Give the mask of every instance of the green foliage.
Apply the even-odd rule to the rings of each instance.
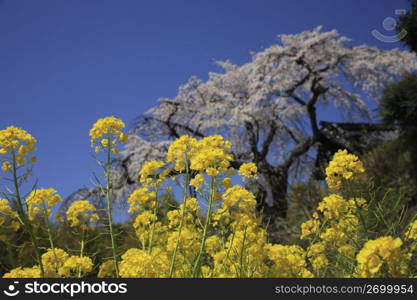
[[[417,191],[417,187],[415,183],[414,172],[411,153],[407,151],[402,138],[397,139],[389,142],[365,156],[364,163],[367,171],[369,183],[372,183],[372,189],[377,195],[380,200],[387,194],[392,194],[401,195],[405,204],[409,205],[412,203],[416,203]]]
[[[326,194],[326,190],[320,182],[311,179],[310,181],[297,183],[291,186],[288,195],[288,200],[289,204],[287,218],[279,223],[278,229],[274,234],[276,240],[290,244],[295,243],[299,238],[300,231],[299,231],[301,223],[312,218],[312,214],[318,204]]]
[[[379,176],[376,174],[384,174],[383,178],[387,182],[377,182],[383,186],[390,186],[394,185],[401,186],[401,190],[407,198],[412,197],[414,204],[417,204],[417,126],[417,75],[411,74],[398,83],[392,84],[386,88],[380,108],[380,114],[383,118],[384,122],[399,125],[401,130],[400,135],[397,139],[389,143],[381,150],[378,158],[374,164],[377,170],[374,176]],[[391,158],[389,160],[385,159],[387,157]]]
[[[400,125],[405,130],[416,128],[417,124],[417,75],[412,74],[405,77],[402,81],[389,85],[385,90],[383,99],[380,108],[380,114],[385,122]]]
[[[412,50],[416,52],[417,52],[417,0],[411,0],[411,10],[405,15],[400,18],[399,23],[397,29],[398,32],[401,32],[401,30],[405,30],[408,32],[403,40],[410,48]]]

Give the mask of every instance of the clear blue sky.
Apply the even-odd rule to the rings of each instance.
[[[37,150],[38,162],[35,168],[35,174],[41,187],[55,187],[63,197],[84,185],[89,185],[91,176],[90,169],[95,166],[95,161],[91,158],[88,131],[97,118],[112,115],[122,118],[129,126],[135,117],[154,105],[158,97],[175,97],[178,86],[183,83],[193,74],[205,79],[209,71],[216,71],[213,61],[229,59],[236,63],[243,63],[249,60],[249,52],[259,50],[274,43],[278,33],[296,33],[322,24],[326,30],[336,29],[342,34],[352,38],[354,44],[366,44],[386,48],[401,47],[401,43],[385,44],[375,39],[370,30],[377,29],[384,34],[393,35],[382,28],[382,22],[386,17],[395,16],[394,9],[409,8],[408,0],[322,0],[318,1],[304,0],[210,1],[194,0],[186,1],[88,0],[0,0],[0,128],[12,125],[23,127],[38,139]]]

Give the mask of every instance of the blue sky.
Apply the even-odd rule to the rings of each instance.
[[[389,44],[380,42],[371,35],[372,29],[378,29],[382,34],[393,35],[382,27],[383,20],[388,17],[395,17],[395,9],[409,8],[408,0],[375,0],[359,1],[326,0],[316,1],[306,0],[208,1],[194,0],[190,1],[78,0],[0,0],[0,129],[12,125],[23,127],[38,139],[36,154],[39,160],[35,168],[35,174],[41,187],[55,187],[64,198],[78,188],[89,184],[92,176],[90,171],[96,164],[91,155],[88,132],[95,120],[111,114],[123,119],[127,125],[131,125],[134,118],[153,106],[159,97],[174,97],[180,84],[184,83],[192,74],[205,79],[208,72],[217,70],[214,61],[229,59],[236,63],[244,63],[250,59],[249,52],[259,50],[274,43],[277,34],[298,32],[323,25],[325,30],[337,29],[340,33],[353,39],[353,44],[367,44],[386,49],[403,46],[399,43]]]

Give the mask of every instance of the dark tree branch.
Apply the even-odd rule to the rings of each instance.
[[[310,150],[311,146],[313,146],[315,142],[312,138],[309,138],[303,142],[296,145],[285,162],[281,165],[281,167],[287,170],[289,169],[296,160]]]
[[[245,122],[245,128],[248,133],[249,138],[249,142],[251,149],[251,150],[254,155],[254,159],[256,162],[260,161],[260,154],[257,147],[258,142],[258,138],[254,130],[253,124],[249,122]]]
[[[260,159],[265,160],[269,152],[269,148],[276,134],[277,128],[276,124],[273,122],[271,122],[269,127],[269,131],[264,141],[262,146],[262,150],[260,154]]]
[[[189,132],[189,133],[198,137],[203,138],[206,136],[197,129],[193,129],[186,125],[170,121],[166,121],[151,117],[146,117],[143,119],[150,121],[150,120],[160,122],[160,123],[165,125],[169,129],[172,134],[172,136],[177,138],[181,135],[177,132],[177,128],[182,129]]]

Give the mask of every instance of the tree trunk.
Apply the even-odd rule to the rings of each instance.
[[[266,171],[262,173],[261,184],[264,191],[257,200],[258,202],[258,210],[263,212],[263,218],[268,222],[273,222],[279,218],[285,218],[287,214],[288,205],[287,201],[288,179],[288,169],[281,167],[269,167]]]

